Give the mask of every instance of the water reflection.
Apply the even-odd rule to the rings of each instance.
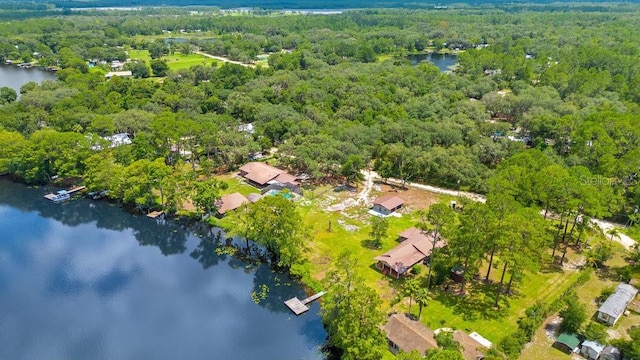
[[[318,359],[323,358],[318,350],[326,336],[319,318],[317,304],[305,316],[295,317],[287,311],[282,302],[286,298],[303,295],[303,290],[283,274],[274,274],[264,265],[249,265],[235,257],[215,255],[216,235],[197,230],[199,237],[170,221],[160,224],[145,217],[135,217],[105,203],[77,200],[64,205],[47,202],[42,196],[43,190],[26,189],[20,185],[0,181],[0,310],[0,359]],[[256,306],[249,294],[264,284],[269,288],[268,296]]]

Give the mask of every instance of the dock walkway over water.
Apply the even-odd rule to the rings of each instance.
[[[296,297],[289,299],[284,302],[287,307],[293,312],[297,315],[299,315],[309,310],[308,304],[324,295],[327,292],[323,291],[301,300]]]
[[[75,187],[69,190],[65,190],[66,194],[71,195],[77,192],[86,190],[87,189],[86,186],[77,186],[79,187]],[[51,193],[43,195],[45,198],[52,201],[56,201],[57,197],[56,199],[57,194]]]

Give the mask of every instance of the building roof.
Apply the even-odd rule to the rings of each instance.
[[[246,196],[249,201],[253,203],[254,203],[261,199],[262,197],[262,195],[257,193],[251,193]]]
[[[114,76],[128,77],[132,76],[132,71],[115,71],[111,72],[107,72],[109,73],[105,74],[105,78],[110,78]],[[118,65],[115,67],[119,66],[121,65]]]
[[[616,347],[610,345],[606,345],[600,354],[601,358],[614,359],[621,359],[621,354],[620,350]]]
[[[385,263],[391,268],[400,274],[404,273],[407,269],[416,264],[431,254],[433,238],[431,234],[424,234],[420,233],[420,236],[413,236],[400,243],[399,245],[383,254],[374,258],[374,260],[381,261]],[[435,246],[437,249],[443,247],[446,243],[442,238]]]
[[[378,205],[390,211],[404,204],[404,200],[398,196],[394,194],[387,194],[378,198],[374,201],[374,205]]]
[[[602,352],[604,348],[605,347],[597,342],[589,340],[585,340],[582,344],[581,346],[584,348],[589,348],[593,350],[598,353],[598,354]]]
[[[398,346],[399,349],[406,352],[417,350],[420,354],[424,354],[426,350],[437,348],[437,343],[434,337],[433,331],[420,323],[410,319],[403,314],[394,314],[389,317],[388,321],[384,327],[384,330],[388,339]]]
[[[580,343],[580,341],[576,335],[574,334],[561,333],[556,340],[557,343],[563,344],[567,346],[567,347],[571,349],[575,349]]]
[[[251,181],[260,185],[264,185],[273,180],[275,180],[281,183],[288,183],[294,185],[299,185],[296,181],[296,177],[287,173],[286,171],[274,167],[262,162],[249,162],[238,169],[246,174],[242,176]]]
[[[476,360],[480,359],[484,357],[484,351],[485,347],[480,343],[470,336],[462,331],[458,330],[453,333],[453,339],[459,343],[462,347],[461,351],[463,356],[466,360]]]
[[[240,207],[244,204],[249,202],[248,198],[237,192],[232,194],[226,195],[220,198],[216,203],[218,210],[218,214],[224,214],[229,211],[234,210]]]
[[[598,310],[600,312],[611,316],[617,319],[624,312],[628,304],[631,302],[638,292],[638,289],[637,289],[631,285],[623,283],[620,283],[617,287],[615,292],[607,298],[605,302],[602,304]]]

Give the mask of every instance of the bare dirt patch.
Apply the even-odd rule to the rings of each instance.
[[[379,186],[381,193],[395,193],[400,197],[405,200],[404,208],[408,210],[427,209],[432,204],[437,203],[440,195],[423,190],[414,188],[403,188],[399,186],[387,184],[382,182],[375,182],[376,185]]]

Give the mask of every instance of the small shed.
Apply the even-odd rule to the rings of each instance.
[[[568,354],[570,354],[575,351],[579,347],[580,341],[576,335],[574,334],[561,333],[556,340],[552,346],[555,348]]]
[[[405,200],[394,194],[388,194],[378,198],[374,202],[373,209],[374,211],[383,215],[389,215],[400,209],[403,205]]]
[[[622,356],[620,350],[616,347],[610,345],[606,345],[600,355],[600,360],[621,360]]]
[[[600,355],[604,349],[604,346],[594,341],[587,340],[582,343],[581,348],[580,354],[584,357],[590,360],[597,360]]]
[[[610,326],[614,325],[622,315],[629,304],[634,299],[638,292],[638,289],[631,285],[623,283],[620,283],[613,294],[608,297],[598,310],[597,315],[597,319]]]

